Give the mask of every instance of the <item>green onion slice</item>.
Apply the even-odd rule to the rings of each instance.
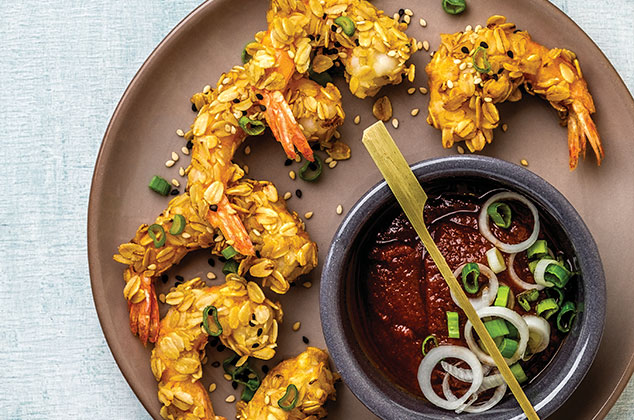
[[[203,311],[203,326],[208,335],[216,337],[222,335],[223,329],[218,319],[218,312],[215,306],[210,305],[205,307]],[[209,316],[211,315],[213,319],[213,330],[209,325]]]
[[[506,321],[505,320],[506,324],[507,328],[508,328],[509,332],[507,335],[508,338],[514,339],[518,339],[520,338],[518,329],[510,322]]]
[[[530,311],[531,307],[531,302],[536,302],[539,297],[539,291],[536,289],[532,289],[522,292],[517,295],[516,299],[520,306],[526,311]]]
[[[559,306],[556,301],[552,298],[548,298],[543,300],[538,303],[536,308],[536,312],[538,316],[542,316],[543,318],[548,319],[559,310]]]
[[[235,365],[239,359],[241,357],[236,354],[234,352],[234,354],[228,357],[223,361],[222,366],[223,364],[223,369],[225,372],[233,377],[234,372],[240,368],[236,368]],[[230,369],[231,366],[235,367],[233,368],[235,369]]]
[[[229,260],[233,258],[234,256],[239,255],[239,251],[238,253],[232,246],[227,246],[226,248],[221,251],[223,257]]]
[[[513,374],[518,381],[518,382],[522,383],[527,381],[528,379],[524,371],[520,365],[521,364],[517,363],[511,366],[510,365],[510,369]]]
[[[425,356],[430,349],[436,347],[439,345],[437,338],[434,334],[427,336],[424,340],[421,346],[422,351],[422,355]]]
[[[304,164],[298,171],[298,175],[301,179],[305,181],[312,182],[316,181],[321,175],[323,170],[322,160],[316,155],[314,155],[315,160],[314,163],[318,166],[315,170],[311,170],[310,165],[314,162],[307,161]]]
[[[164,230],[162,226],[158,224],[153,224],[148,227],[148,234],[153,241],[156,248],[162,247],[166,241],[166,235]]]
[[[496,225],[502,228],[509,228],[511,224],[511,210],[509,206],[505,203],[501,202],[495,202],[488,206],[487,213],[491,218]]]
[[[355,23],[349,17],[345,16],[338,16],[334,21],[335,24],[341,27],[343,32],[348,36],[352,36],[355,32],[356,28]]]
[[[569,301],[564,303],[557,317],[557,322],[556,320],[557,327],[561,332],[566,333],[570,331],[573,322],[576,317],[577,311],[574,303]]]
[[[533,260],[535,261],[530,261],[528,264],[530,272],[534,274],[535,270],[536,267],[539,262],[539,260]]]
[[[487,52],[485,48],[479,45],[476,49],[472,57],[473,65],[476,70],[481,73],[487,73],[491,70],[491,66],[488,60]]]
[[[171,186],[169,182],[163,178],[157,175],[154,175],[149,184],[149,188],[158,193],[164,196],[167,196],[171,190]]]
[[[564,291],[556,287],[550,287],[552,288],[548,288],[544,289],[547,296],[551,298],[554,298],[557,304],[560,305],[563,303],[564,297]]]
[[[249,41],[243,48],[242,52],[241,53],[241,60],[244,65],[252,59],[252,57],[246,50],[247,46],[254,41]]]
[[[518,342],[514,340],[506,338],[504,338],[499,346],[497,347],[504,358],[510,358],[514,355],[518,348]]]
[[[462,13],[466,8],[466,0],[442,0],[442,7],[445,12],[449,14],[456,15]]]
[[[299,397],[299,393],[297,387],[293,384],[289,384],[287,388],[285,393],[279,401],[278,399],[278,406],[285,411],[290,411],[294,409],[297,404]]]
[[[539,259],[548,255],[548,248],[546,240],[538,240],[527,249],[527,256],[529,260]]]
[[[503,285],[499,285],[497,293],[496,298],[493,304],[493,306],[507,307],[509,303],[510,295],[511,291],[509,287],[510,286]]]
[[[510,333],[506,323],[504,319],[497,318],[489,321],[485,321],[484,324],[487,330],[492,338],[502,337]]]
[[[323,87],[325,88],[328,83],[333,83],[333,79],[331,75],[326,71],[319,73],[318,73],[311,69],[309,69],[309,79],[310,79],[314,81]]]
[[[463,285],[466,292],[472,294],[476,294],[479,289],[479,284],[478,279],[480,275],[480,271],[477,263],[468,263],[462,268],[462,272],[461,276]]]
[[[548,265],[545,270],[544,274],[544,278],[547,282],[551,282],[555,287],[562,288],[567,284],[572,275],[573,274],[562,265],[553,263]]]
[[[239,264],[236,260],[231,259],[224,264],[222,271],[224,274],[237,273],[238,271]]]
[[[246,116],[242,116],[238,121],[240,127],[249,135],[259,135],[263,133],[266,128],[265,124],[261,121],[257,120],[252,120]]]
[[[174,216],[173,220],[172,225],[170,228],[169,233],[173,235],[178,235],[182,233],[184,229],[186,224],[186,220],[184,216],[178,214]]]
[[[447,311],[446,316],[447,314],[448,332],[448,338],[460,338],[459,317],[459,313],[451,311]]]

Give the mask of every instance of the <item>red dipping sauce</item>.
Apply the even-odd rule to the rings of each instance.
[[[361,265],[359,287],[360,308],[366,308],[360,315],[369,357],[392,381],[412,394],[423,397],[417,379],[418,367],[423,357],[421,346],[426,337],[433,333],[441,344],[467,345],[464,339],[465,314],[452,300],[448,286],[424,248],[415,231],[399,207],[385,213],[371,231],[361,252]],[[494,246],[478,231],[478,217],[482,204],[492,195],[501,191],[485,185],[457,182],[450,185],[424,186],[429,196],[424,211],[424,219],[433,238],[452,270],[467,262],[478,262],[488,266],[485,252]],[[491,224],[492,232],[503,242],[518,243],[529,237],[533,227],[533,218],[528,208],[519,203],[507,202],[512,210],[512,226],[506,230]],[[520,362],[527,376],[532,380],[543,370],[559,348],[564,335],[558,331],[551,317],[551,340],[548,348],[525,362]],[[557,254],[562,254],[560,244],[555,241],[557,230],[540,212],[540,239],[546,239],[551,249]],[[534,283],[525,252],[517,254],[514,266],[517,274],[527,282]],[[460,317],[460,339],[448,338],[446,311],[458,312]],[[511,280],[508,269],[497,274],[498,281],[510,287],[515,295],[524,291]],[[432,378],[432,384],[439,395],[443,376],[438,368]],[[516,303],[513,310],[522,315],[527,313]],[[547,297],[542,290],[539,300]],[[485,281],[481,275],[480,291]],[[507,267],[509,254],[504,254]]]

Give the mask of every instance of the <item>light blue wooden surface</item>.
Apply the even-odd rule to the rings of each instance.
[[[119,98],[141,64],[163,37],[191,10],[201,2],[197,0],[30,0],[16,2],[0,1],[0,234],[0,418],[20,419],[81,418],[106,419],[126,419],[149,418],[121,375],[107,346],[97,319],[90,289],[86,252],[86,216],[91,175],[102,136]],[[577,22],[603,50],[626,82],[630,90],[634,92],[634,0],[553,0],[556,4]],[[632,381],[608,418],[613,420],[634,419],[634,383]]]

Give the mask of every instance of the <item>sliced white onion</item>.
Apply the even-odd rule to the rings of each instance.
[[[483,288],[480,297],[468,299],[476,310],[482,308],[490,306],[494,301],[497,295],[499,282],[495,273],[486,266],[479,263],[477,264],[481,274],[484,274],[489,280],[489,284]],[[462,270],[466,264],[466,263],[458,267],[454,272],[454,276],[457,278],[461,275]],[[455,304],[461,307],[453,291],[451,291],[451,296]]]
[[[529,337],[527,345],[526,353],[531,356],[544,350],[548,347],[550,339],[550,324],[544,318],[533,315],[525,315],[523,318],[527,324],[529,329]]]
[[[464,411],[470,413],[480,413],[488,410],[496,405],[501,401],[504,396],[506,392],[507,386],[505,382],[504,382],[498,386],[493,395],[489,400],[483,403],[476,405],[470,405],[464,408]]]
[[[486,251],[486,255],[489,266],[494,273],[499,273],[506,270],[506,265],[503,257],[499,250],[495,247],[494,247]]]
[[[496,317],[501,318],[513,324],[517,329],[520,337],[517,350],[511,358],[504,358],[509,366],[519,360],[524,355],[529,337],[529,330],[526,321],[517,313],[512,310],[505,307],[492,306],[486,308],[480,309],[476,311],[480,318],[487,317]],[[467,321],[464,331],[464,335],[468,345],[471,350],[478,358],[483,363],[495,367],[495,363],[490,355],[483,351],[477,343],[473,335],[473,326],[470,321]]]
[[[500,380],[496,385],[485,389],[481,386],[479,390],[469,398],[470,399],[459,407],[454,411],[458,414],[462,412],[479,413],[486,411],[495,406],[505,395],[507,387],[506,383],[501,378],[501,374],[491,375],[497,377],[499,376]],[[452,392],[449,385],[449,373],[443,379],[442,386],[442,390],[445,397],[448,401],[456,401],[457,397]],[[492,397],[487,401],[476,406],[472,405],[477,401],[481,393],[496,386],[497,388]],[[485,381],[488,377],[484,377]]]
[[[478,391],[479,392],[485,391],[489,389],[494,388],[504,383],[506,383],[505,382],[502,375],[503,374],[497,373],[489,375],[483,378],[483,382]]]
[[[518,286],[525,290],[535,289],[540,290],[544,289],[545,286],[540,284],[534,283],[530,283],[526,282],[519,277],[516,272],[514,268],[514,264],[515,258],[517,254],[515,253],[510,255],[508,266],[509,273],[511,278],[515,283]]]
[[[537,240],[540,229],[539,215],[536,207],[527,199],[522,195],[512,192],[501,192],[490,197],[483,205],[480,212],[478,225],[481,234],[503,252],[508,253],[517,253],[527,249]],[[500,201],[505,199],[516,200],[526,205],[530,210],[533,216],[534,220],[533,230],[528,239],[517,244],[512,244],[504,243],[496,237],[490,229],[489,220],[489,216],[487,212],[488,207],[495,202]]]
[[[474,353],[465,347],[457,346],[440,346],[434,348],[428,352],[421,362],[419,366],[417,377],[421,390],[429,402],[441,408],[449,410],[454,410],[464,404],[471,395],[475,393],[482,383],[483,375],[482,365]],[[471,369],[473,376],[473,381],[470,388],[462,397],[452,401],[439,397],[433,389],[431,383],[431,377],[434,367],[445,358],[455,358],[464,361]]]
[[[458,367],[449,363],[445,361],[440,362],[442,368],[450,375],[459,380],[463,382],[467,382],[471,383],[473,380],[473,374],[471,370]],[[483,375],[487,375],[492,368],[491,366],[484,365],[486,366],[482,366],[483,371]]]
[[[545,271],[548,266],[553,263],[558,264],[558,260],[550,259],[545,258],[540,260],[535,267],[534,276],[536,283],[544,287],[553,287],[554,285],[553,283],[545,280]]]

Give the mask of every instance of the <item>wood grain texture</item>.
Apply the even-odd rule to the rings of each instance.
[[[14,419],[92,418],[141,419],[149,417],[121,375],[108,349],[98,322],[91,294],[86,253],[86,216],[91,177],[101,139],[114,109],[130,80],[153,49],[170,30],[201,1],[195,0],[95,0],[91,2],[76,0],[28,0],[19,2],[0,2],[0,119],[0,177],[3,181],[3,198],[0,202],[0,305],[4,313],[0,320],[0,357],[3,363],[0,385],[0,417]],[[631,24],[634,19],[634,3],[630,0],[554,0],[555,4],[567,13],[591,36],[612,62],[630,88],[634,92],[634,39]],[[629,386],[609,416],[610,420],[634,418],[634,381]]]

